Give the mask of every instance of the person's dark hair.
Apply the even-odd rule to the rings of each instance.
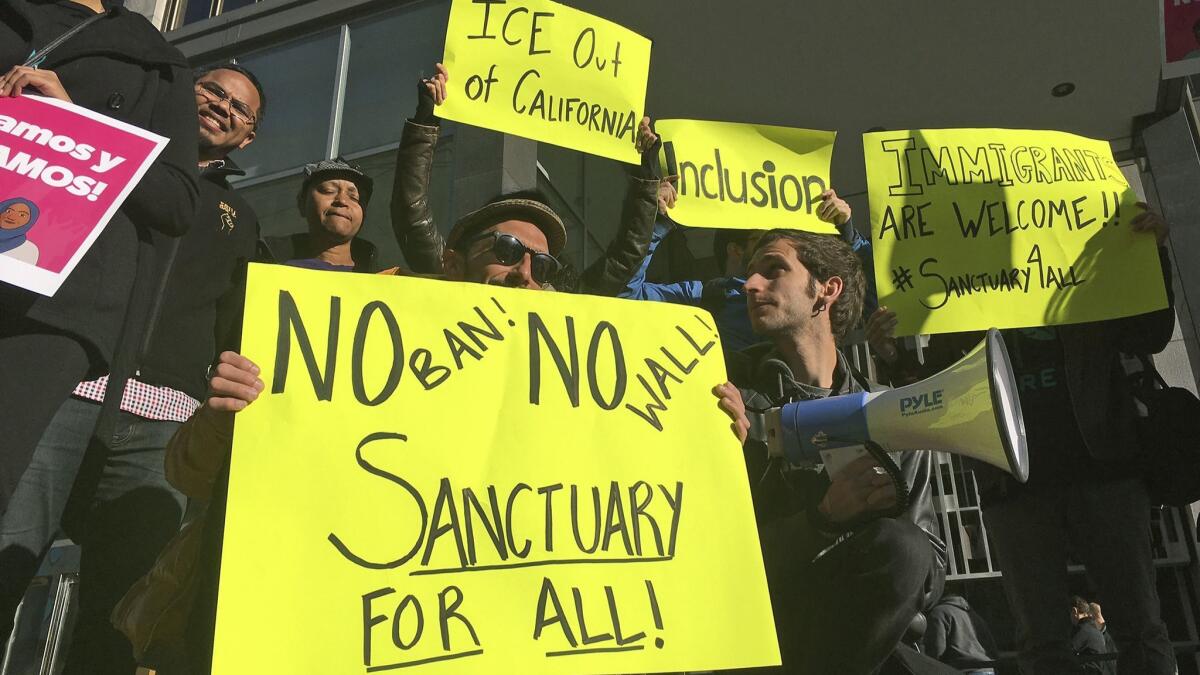
[[[1089,603],[1080,596],[1074,595],[1071,599],[1072,605],[1076,612],[1082,615],[1089,617],[1091,616],[1091,609]]]
[[[773,242],[783,240],[792,246],[798,258],[814,279],[814,286],[836,276],[842,279],[843,287],[842,293],[828,309],[831,327],[836,342],[840,342],[861,317],[866,282],[860,260],[848,244],[835,235],[821,234],[790,229],[774,229],[766,232],[758,241],[754,253]]]
[[[748,230],[726,229],[717,229],[714,234],[712,250],[717,267],[720,274],[724,275],[727,256],[728,244],[739,244],[744,247],[748,241],[752,231]]]
[[[1195,33],[1200,32],[1200,19],[1197,19],[1193,24],[1192,30],[1194,34]]]
[[[264,89],[256,76],[250,70],[233,61],[203,67],[195,71],[193,80],[197,81],[203,76],[218,70],[229,70],[240,74],[250,81],[258,93],[260,101],[255,121],[256,128],[260,125],[265,115],[267,100]]]

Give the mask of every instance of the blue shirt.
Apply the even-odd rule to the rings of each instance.
[[[327,262],[318,258],[310,258],[306,259],[298,259],[290,260],[284,263],[285,266],[289,266],[320,271],[329,271],[350,272],[354,272],[354,266],[339,265]]]

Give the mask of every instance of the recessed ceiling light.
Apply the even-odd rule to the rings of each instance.
[[[1054,97],[1065,97],[1073,93],[1077,86],[1072,82],[1063,82],[1052,87],[1051,92]]]

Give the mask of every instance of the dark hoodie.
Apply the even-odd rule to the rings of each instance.
[[[945,595],[927,614],[928,627],[923,639],[926,653],[937,660],[960,669],[986,667],[993,663],[996,652],[994,639],[989,629],[980,616],[972,609],[964,598],[956,595]]]
[[[200,206],[192,225],[183,237],[167,241],[161,257],[170,261],[170,272],[156,300],[157,320],[137,362],[139,381],[158,386],[168,386],[201,401],[206,393],[208,367],[220,351],[236,348],[232,312],[220,312],[227,320],[218,322],[218,313],[224,305],[241,305],[246,264],[255,257],[259,233],[258,219],[252,208],[229,186],[228,177],[245,174],[230,160],[226,159],[203,170],[200,185]]]

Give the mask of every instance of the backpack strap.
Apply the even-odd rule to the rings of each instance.
[[[27,67],[38,68],[53,51],[90,25],[108,16],[111,10],[91,16],[85,19],[54,39],[38,50],[33,51],[22,65]]]

